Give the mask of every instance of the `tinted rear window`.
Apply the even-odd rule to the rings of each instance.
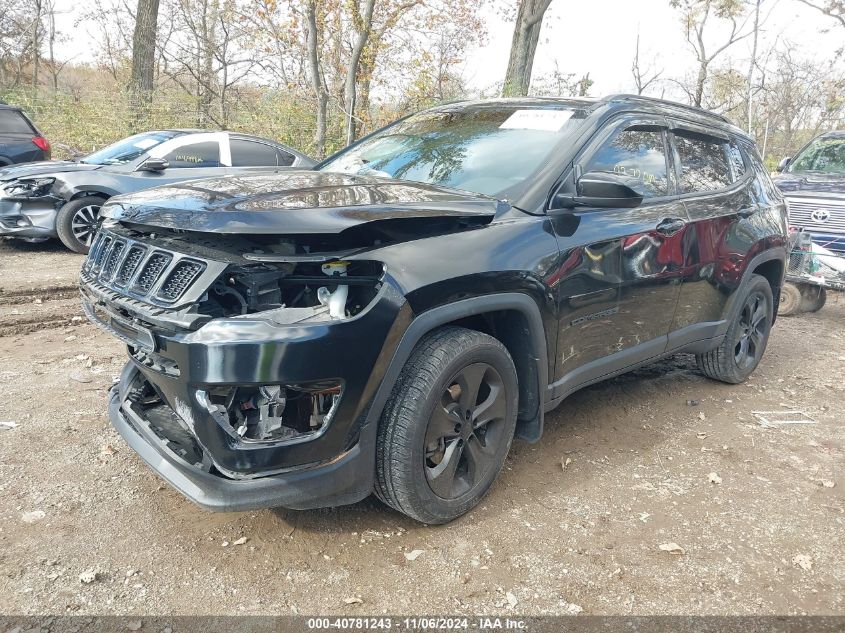
[[[675,141],[681,165],[681,193],[701,192],[717,190],[727,187],[732,181],[730,168],[727,161],[726,145],[724,141],[710,137],[680,132],[675,132]]]
[[[232,167],[271,166],[277,166],[279,164],[279,157],[275,148],[269,145],[263,143],[242,139],[230,139]]]
[[[13,110],[0,109],[0,133],[16,133],[32,135],[36,133],[29,123],[20,112]]]

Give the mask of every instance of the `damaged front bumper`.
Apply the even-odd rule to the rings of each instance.
[[[245,480],[233,480],[209,471],[190,463],[168,447],[168,442],[153,430],[149,422],[135,413],[125,391],[121,387],[132,383],[138,369],[128,364],[121,381],[110,391],[109,412],[111,423],[133,450],[161,477],[179,492],[199,506],[215,511],[243,511],[269,507],[284,507],[294,509],[308,509],[353,503],[367,496],[371,491],[373,480],[374,433],[364,432],[353,446],[333,459],[322,463],[290,469],[275,475]]]
[[[83,275],[82,292],[83,306],[89,318],[128,343],[130,360],[110,397],[110,420],[129,444],[160,476],[196,504],[214,510],[242,510],[278,506],[301,509],[348,504],[366,498],[373,488],[376,422],[369,417],[369,407],[408,319],[409,308],[392,282],[383,284],[374,303],[353,318],[281,326],[258,313],[249,317],[215,319],[194,330],[168,330],[126,315],[131,304],[118,304]],[[288,437],[258,441],[240,435],[218,394],[234,389],[255,389],[269,385],[287,389],[327,383],[337,386],[338,397],[319,428]],[[144,397],[156,400],[153,407],[145,407]]]
[[[44,197],[28,199],[0,197],[0,236],[13,237],[34,240],[38,240],[57,237],[56,224],[57,208],[59,201],[51,197]]]

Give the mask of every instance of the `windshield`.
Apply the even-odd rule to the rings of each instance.
[[[165,141],[180,135],[180,132],[170,131],[157,131],[133,135],[110,145],[83,158],[80,162],[98,165],[120,165],[128,163],[136,159],[151,149]]]
[[[789,172],[845,173],[845,138],[822,138],[814,141],[792,160],[789,168]]]
[[[563,106],[535,108],[497,104],[473,107],[463,106],[424,112],[398,122],[348,150],[342,152],[321,166],[320,170],[366,175],[374,175],[446,186],[500,198],[515,197],[527,185],[527,178],[539,169],[561,140],[579,126],[585,115],[583,111]]]

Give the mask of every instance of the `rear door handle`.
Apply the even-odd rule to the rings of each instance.
[[[687,222],[680,218],[665,218],[658,223],[656,230],[660,233],[666,235],[671,235],[681,230],[686,226]]]

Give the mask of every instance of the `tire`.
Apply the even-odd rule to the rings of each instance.
[[[709,378],[732,384],[743,383],[757,367],[765,351],[774,315],[773,296],[768,280],[760,275],[752,274],[738,311],[728,329],[719,347],[704,354],[696,355],[698,367]]]
[[[503,465],[513,439],[518,408],[518,380],[513,361],[503,343],[488,335],[464,328],[448,326],[434,331],[419,342],[402,370],[381,418],[376,443],[376,495],[389,506],[425,524],[444,524],[461,516],[477,505],[489,490]]]
[[[801,306],[804,311],[813,312],[817,312],[825,305],[827,296],[826,289],[821,286],[808,286],[803,293],[803,301]]]
[[[70,201],[62,206],[57,215],[56,226],[58,235],[63,244],[76,253],[87,254],[98,225],[97,218],[100,208],[104,202],[101,197],[89,196]]]
[[[778,310],[778,316],[791,316],[801,312],[802,296],[800,291],[796,285],[786,281],[781,289]]]

